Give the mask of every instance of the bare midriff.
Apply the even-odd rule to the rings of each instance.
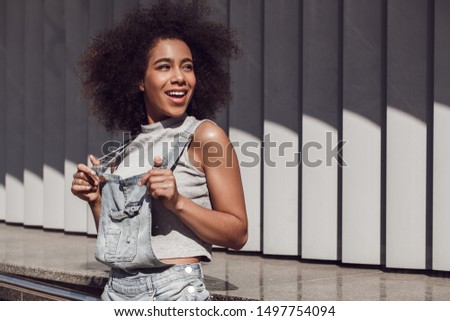
[[[193,257],[189,258],[177,258],[161,259],[160,261],[167,264],[189,264],[201,262],[199,261],[201,260],[197,257]]]

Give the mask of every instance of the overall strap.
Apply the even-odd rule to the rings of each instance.
[[[175,140],[173,143],[173,147],[167,155],[163,159],[163,163],[162,167],[171,169],[173,171],[175,168],[179,159],[184,151],[191,141],[196,128],[199,121],[195,120],[188,126],[186,130],[175,136]]]
[[[96,171],[97,175],[103,175],[112,164],[117,163],[117,161],[124,153],[129,144],[132,142],[132,139],[129,139],[117,148],[113,150],[109,153],[99,158],[100,165],[92,167]]]

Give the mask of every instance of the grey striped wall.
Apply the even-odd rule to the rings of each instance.
[[[228,131],[240,158],[250,225],[250,239],[243,250],[271,255],[286,255],[306,259],[376,265],[381,267],[450,271],[450,0],[209,0],[217,11],[215,18],[238,30],[246,53],[243,59],[228,63],[233,78],[234,100],[227,110],[219,115],[217,122]],[[99,154],[101,143],[112,138],[87,115],[87,102],[80,100],[74,61],[96,32],[120,19],[125,10],[139,1],[99,0],[0,0],[0,220],[52,230],[95,234],[95,228],[86,205],[70,194],[70,182],[77,163],[86,162],[88,153]],[[342,146],[340,166],[333,154]]]

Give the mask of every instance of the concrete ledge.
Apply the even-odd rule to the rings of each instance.
[[[71,284],[75,286],[83,286],[88,287],[103,288],[107,280],[107,276],[102,276],[85,274],[81,274],[71,271],[54,270],[46,269],[41,267],[23,266],[5,263],[0,265],[0,274],[4,274],[32,279],[42,282],[48,281],[46,282],[57,284]]]
[[[72,285],[68,287],[60,283],[52,281],[45,282],[34,279],[20,277],[12,275],[0,274],[0,299],[10,301],[50,300],[55,301],[65,300],[78,301],[98,301],[99,299],[102,288],[95,287],[77,286],[75,287]]]

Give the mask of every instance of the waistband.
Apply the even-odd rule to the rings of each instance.
[[[178,280],[194,277],[194,278],[203,277],[203,271],[200,263],[194,263],[190,264],[179,264],[167,267],[144,270],[140,270],[135,272],[127,272],[120,269],[112,268],[110,274],[109,285],[114,291],[128,295],[134,295],[153,290],[157,288]]]

